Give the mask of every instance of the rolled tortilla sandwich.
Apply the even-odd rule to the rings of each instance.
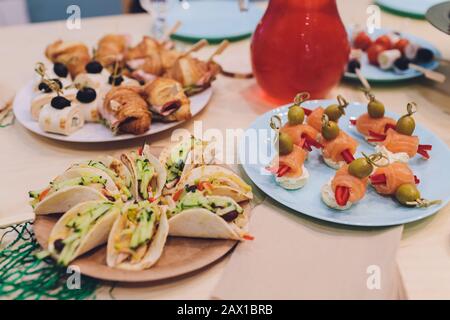
[[[50,104],[46,104],[41,110],[39,114],[39,125],[42,130],[46,132],[54,133],[68,136],[80,129],[84,126],[84,118],[79,106],[76,104],[72,104],[72,106],[61,109],[56,109]]]
[[[136,152],[134,151],[122,155],[121,159],[131,173],[133,178],[132,181],[132,192],[137,200],[151,200],[159,198],[160,196],[166,180],[166,173],[163,167],[156,157],[151,154],[149,145],[145,145]]]
[[[94,168],[102,171],[112,178],[115,184],[121,195],[121,199],[125,202],[133,199],[132,188],[132,180],[133,178],[130,172],[123,162],[111,156],[104,156],[94,160],[90,160],[75,164],[70,168],[75,168],[79,167],[86,168]]]
[[[42,190],[34,191],[30,191],[29,195],[31,199],[30,203],[36,215],[41,214],[61,213],[67,211],[74,206],[82,202],[93,200],[114,201],[121,198],[119,190],[111,177],[103,171],[96,168],[73,167],[67,170],[50,182],[48,186]]]
[[[124,206],[119,218],[115,222],[108,239],[107,254],[107,265],[116,268],[130,270],[141,270],[149,268],[157,262],[161,255],[168,235],[169,228],[166,213],[166,208],[163,206],[158,206],[147,201],[143,201],[138,203],[130,203]]]
[[[176,236],[202,238],[212,238],[242,240],[246,238],[247,234],[248,216],[244,209],[235,201],[232,198],[224,196],[206,196],[197,190],[193,192],[187,192],[176,204],[175,208],[171,208],[169,212],[169,235]]]
[[[76,258],[98,246],[107,242],[108,236],[113,225],[120,213],[120,209],[119,205],[108,201],[87,201],[77,205],[65,213],[57,222],[50,233],[48,245],[48,250],[53,257],[57,260],[58,264],[66,266]]]
[[[52,99],[57,96],[57,92],[52,92],[48,93],[41,93],[35,96],[32,101],[31,104],[31,111],[32,119],[36,121],[39,121],[39,115],[41,110],[45,105],[50,104]],[[70,101],[74,101],[76,98],[77,90],[73,88],[69,88],[71,89],[65,89],[62,91],[62,95]]]
[[[171,194],[175,192],[178,182],[192,169],[200,165],[209,164],[214,162],[214,151],[212,143],[206,142],[192,136],[187,139],[183,140],[174,146],[164,149],[159,156],[159,160],[164,167],[167,174],[166,184],[163,193],[166,194]]]
[[[184,188],[190,188],[188,189],[196,188],[201,191],[205,191],[209,195],[228,196],[238,202],[250,200],[253,198],[252,190],[251,186],[246,183],[236,174],[232,171],[224,167],[216,165],[203,165],[188,172],[178,185],[175,194]]]

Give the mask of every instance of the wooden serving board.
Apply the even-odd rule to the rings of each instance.
[[[108,267],[106,263],[106,245],[96,248],[76,259],[71,264],[79,267],[82,274],[91,277],[103,280],[123,282],[141,282],[161,280],[179,276],[202,268],[221,258],[234,248],[238,241],[232,240],[206,239],[175,237],[168,237],[162,255],[156,264],[149,269],[140,271],[131,271],[112,268]],[[44,216],[37,216],[34,225],[34,231],[38,242],[43,248],[47,248],[48,238],[53,227],[56,223],[60,215],[46,215]]]

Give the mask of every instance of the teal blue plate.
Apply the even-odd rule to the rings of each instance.
[[[175,39],[192,42],[205,39],[212,43],[216,43],[226,39],[232,41],[238,40],[248,37],[252,34],[263,15],[264,11],[252,3],[249,4],[249,10],[241,12],[237,1],[205,1],[189,1],[185,8],[180,4],[175,5],[170,7],[167,19],[168,25],[172,25],[181,20],[181,26],[176,33],[171,36]]]
[[[446,144],[431,132],[418,124],[415,132],[420,138],[421,144],[432,144],[431,159],[425,160],[418,156],[414,157],[410,162],[410,166],[420,180],[419,189],[425,199],[442,199],[441,204],[425,208],[409,208],[401,206],[393,199],[389,197],[383,197],[376,193],[372,187],[368,186],[366,196],[348,210],[342,211],[331,209],[322,202],[320,193],[321,187],[329,181],[334,175],[335,171],[324,164],[318,150],[314,149],[305,165],[309,172],[310,177],[304,188],[292,191],[285,190],[276,183],[274,177],[266,172],[265,168],[275,155],[272,140],[273,131],[269,127],[269,120],[273,114],[280,114],[286,123],[288,106],[284,106],[266,113],[256,119],[246,131],[240,143],[239,150],[240,161],[244,170],[257,187],[270,197],[285,206],[299,213],[319,219],[344,225],[377,227],[403,224],[419,220],[434,214],[448,203],[450,196],[450,172],[447,168],[450,161],[450,151]],[[366,143],[349,124],[350,117],[356,117],[365,112],[366,106],[359,103],[351,103],[347,109],[347,113],[340,121],[341,128],[354,137],[360,143],[357,156],[362,152],[373,153],[373,147]],[[315,100],[306,102],[304,106],[313,109],[319,106],[326,106],[337,101],[329,100]],[[397,114],[387,113],[390,117],[399,118]]]
[[[434,5],[445,1],[443,0],[375,0],[375,3],[385,10],[396,14],[410,17],[423,19],[428,9]]]
[[[387,83],[403,81],[413,79],[424,75],[420,72],[411,68],[403,73],[397,73],[392,70],[384,70],[376,66],[372,65],[368,62],[367,54],[364,53],[361,59],[361,71],[363,76],[371,83]],[[422,47],[430,49],[437,58],[441,57],[441,54],[437,48],[427,41],[421,38],[408,34],[400,32],[401,36]],[[393,31],[392,30],[380,28],[374,31],[370,36],[373,40],[382,35]],[[436,60],[431,62],[420,65],[423,67],[432,70],[436,69],[440,64]],[[345,72],[344,77],[346,79],[358,79],[356,74]],[[349,27],[348,31],[351,36],[351,30]]]

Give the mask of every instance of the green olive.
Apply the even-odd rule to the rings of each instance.
[[[412,135],[415,129],[415,121],[413,117],[409,115],[403,115],[397,122],[396,127],[396,131],[399,133],[406,135]]]
[[[279,147],[278,145],[280,155],[285,155],[291,153],[293,149],[293,140],[288,134],[284,133],[280,133],[279,136],[279,142],[278,140]]]
[[[302,124],[304,121],[305,114],[303,108],[297,105],[294,105],[290,107],[288,113],[288,118],[289,124],[293,125]]]
[[[373,100],[371,100],[368,104],[368,113],[371,118],[380,118],[384,117],[385,111],[385,109],[384,104],[379,101],[375,99]]]
[[[336,138],[339,134],[340,130],[338,125],[337,123],[333,121],[329,121],[328,123],[322,126],[322,133],[323,137],[327,140],[332,140]]]
[[[337,122],[339,119],[343,114],[339,105],[335,104],[331,104],[333,105],[330,105],[326,108],[324,113],[327,115],[329,120]]]
[[[396,199],[403,205],[408,205],[408,202],[414,202],[420,199],[420,193],[414,184],[404,184],[399,187],[398,188],[395,194]]]
[[[348,168],[349,173],[354,176],[361,179],[367,177],[372,173],[373,167],[367,160],[366,158],[358,158],[351,162]]]

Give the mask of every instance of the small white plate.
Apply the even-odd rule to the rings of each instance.
[[[39,126],[38,122],[32,119],[30,108],[33,95],[33,82],[31,81],[18,92],[13,103],[13,108],[16,119],[27,129],[39,135],[56,140],[71,142],[81,142],[85,143],[104,142],[108,142],[126,140],[147,136],[170,129],[178,125],[183,122],[162,123],[160,122],[152,122],[151,127],[146,133],[140,135],[126,134],[122,134],[114,135],[110,129],[99,123],[87,123],[79,130],[71,135],[67,136],[45,132]],[[193,117],[206,107],[212,95],[212,87],[189,98],[191,102],[191,112]]]

